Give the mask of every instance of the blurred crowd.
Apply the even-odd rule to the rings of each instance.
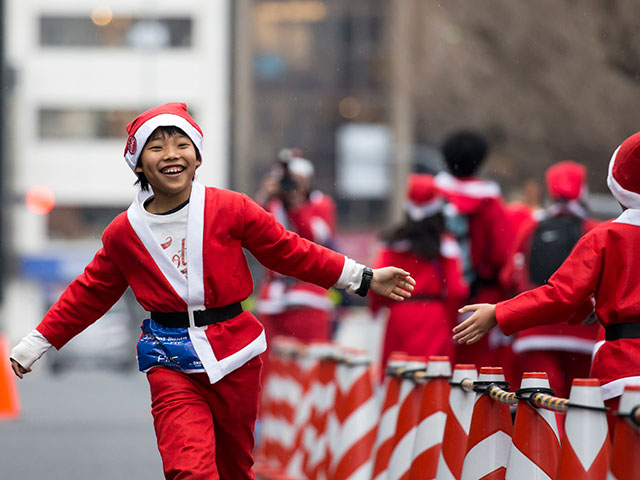
[[[370,292],[367,301],[372,315],[386,319],[379,366],[382,373],[392,352],[400,351],[415,356],[446,355],[455,363],[483,366],[502,366],[508,381],[517,386],[524,371],[546,371],[558,396],[567,397],[573,377],[588,377],[592,352],[602,330],[595,318],[592,298],[569,322],[534,327],[507,337],[496,328],[474,345],[458,344],[452,340],[451,329],[465,318],[457,310],[465,304],[496,303],[545,283],[569,254],[580,237],[599,223],[589,213],[585,166],[567,159],[552,165],[545,173],[546,197],[542,203],[535,184],[524,184],[519,200],[507,203],[497,183],[482,178],[482,169],[489,154],[489,144],[484,136],[475,131],[457,131],[445,138],[440,148],[447,169],[437,174],[413,173],[407,178],[403,214],[394,225],[380,229],[374,268],[393,265],[408,270],[418,283],[412,297],[404,302],[393,302]],[[256,200],[286,227],[304,237],[336,249],[336,207],[331,197],[313,188],[314,166],[298,149],[283,149],[256,195]],[[258,292],[257,312],[265,327],[268,341],[278,335],[292,336],[303,342],[332,340],[335,303],[321,287],[269,272],[263,276]],[[266,375],[269,355],[264,355]]]

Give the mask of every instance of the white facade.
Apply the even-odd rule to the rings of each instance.
[[[179,18],[191,23],[190,45],[171,48],[153,48],[128,45],[112,46],[42,46],[42,17],[89,18],[98,3],[82,0],[8,0],[5,7],[6,61],[16,74],[16,84],[7,103],[7,185],[14,200],[8,220],[13,252],[20,258],[53,250],[83,249],[69,241],[54,241],[48,236],[46,216],[33,214],[24,207],[24,196],[30,187],[41,184],[52,188],[56,198],[56,207],[127,207],[136,192],[135,177],[122,158],[127,134],[123,130],[120,137],[100,138],[47,138],[41,134],[41,109],[99,111],[121,110],[137,112],[170,101],[185,102],[204,131],[203,162],[198,174],[199,181],[208,185],[226,187],[228,175],[230,27],[230,0],[116,0],[103,2],[116,17],[153,20]],[[40,287],[27,280],[15,278],[9,283],[2,308],[4,327],[11,340],[23,335],[38,322],[44,312],[42,302],[36,301]],[[93,238],[80,243],[94,245],[99,239]]]

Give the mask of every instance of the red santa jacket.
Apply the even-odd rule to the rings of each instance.
[[[499,187],[496,183],[475,178],[458,179],[445,172],[441,172],[436,177],[436,183],[444,191],[448,201],[453,204],[458,212],[468,217],[471,263],[474,271],[478,278],[477,301],[496,301],[503,298],[498,279],[500,270],[507,261],[514,237],[511,221],[503,202]]]
[[[279,200],[270,201],[265,208],[274,214],[275,218],[288,228],[297,233],[302,237],[319,244],[331,247],[334,240],[336,221],[336,211],[335,204],[331,198],[319,191],[313,191],[310,196],[309,200],[293,209],[286,211]],[[263,314],[278,314],[292,308],[313,308],[323,310],[331,310],[333,305],[328,296],[326,290],[313,284],[292,278],[286,278],[272,271],[267,271],[259,290],[257,310]]]
[[[581,323],[593,310],[592,300],[590,297],[576,313],[575,321],[558,324],[538,326],[517,332],[512,345],[513,350],[518,353],[527,351],[546,350],[566,351],[591,355],[600,327],[597,323],[590,325],[585,325]],[[541,286],[532,282],[529,275],[530,265],[531,243],[538,224],[543,219],[563,214],[563,210],[554,207],[550,208],[522,222],[516,236],[516,240],[509,260],[501,272],[500,277],[507,290],[518,293]],[[600,222],[594,219],[584,218],[582,230],[583,235],[597,226]],[[579,211],[573,213],[583,216]]]
[[[578,243],[568,258],[549,280],[548,284],[520,294],[514,298],[498,303],[496,307],[496,317],[501,330],[507,335],[534,326],[561,322],[576,318],[576,313],[592,294],[595,299],[595,309],[598,319],[605,328],[611,325],[636,322],[640,321],[640,283],[637,276],[640,268],[640,251],[637,247],[640,243],[640,210],[628,209],[613,221],[603,223],[586,234]],[[640,381],[640,339],[621,339],[604,342],[594,355],[591,370],[591,376],[599,379],[603,385],[603,395],[605,399],[620,396],[627,381]]]
[[[189,206],[187,241],[188,263],[188,278],[181,274],[161,248],[142,215],[143,203],[148,194],[141,192],[128,210],[115,218],[102,235],[103,245],[82,274],[73,281],[36,328],[54,347],[59,348],[105,313],[130,286],[138,301],[146,311],[179,312],[194,309],[222,307],[245,299],[252,293],[253,283],[243,249],[247,249],[264,265],[283,274],[297,277],[325,288],[333,286],[340,277],[345,264],[344,256],[308,241],[287,230],[262,208],[246,196],[238,193],[204,186],[194,181]],[[266,347],[262,326],[250,312],[246,311],[232,319],[206,327],[188,328],[191,341],[212,383],[264,351]]]
[[[442,238],[440,249],[440,258],[430,261],[419,257],[415,254],[408,251],[401,245],[389,245],[381,250],[374,263],[374,268],[378,268],[393,265],[411,272],[412,276],[416,281],[416,286],[411,299],[405,303],[416,305],[421,309],[424,304],[435,302],[443,304],[450,317],[447,321],[451,329],[454,325],[458,310],[468,295],[468,286],[463,279],[459,245],[452,236],[445,234]],[[369,304],[370,309],[375,312],[384,306],[395,307],[401,305],[374,293],[370,293]],[[446,336],[450,337],[448,329]]]

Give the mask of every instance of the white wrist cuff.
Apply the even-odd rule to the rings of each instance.
[[[21,365],[24,369],[30,369],[33,364],[53,346],[50,343],[41,333],[35,329],[26,336],[11,350],[10,357]]]
[[[357,263],[353,260],[345,256],[345,261],[342,272],[338,280],[333,287],[346,290],[353,295],[360,286],[362,281],[362,276],[365,266]]]

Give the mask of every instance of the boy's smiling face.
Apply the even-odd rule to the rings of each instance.
[[[154,213],[162,213],[178,206],[188,200],[191,190],[191,183],[194,177],[196,169],[200,166],[201,162],[197,155],[195,146],[188,136],[178,133],[170,135],[157,129],[149,138],[141,153],[139,165],[135,171],[145,175],[154,192],[154,199],[148,206],[148,210]]]

